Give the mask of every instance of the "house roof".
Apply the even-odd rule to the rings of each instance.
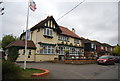
[[[53,17],[54,16],[46,16],[48,17],[37,24],[33,27],[30,29],[33,30],[37,28],[41,28],[39,27],[41,26],[49,20],[52,20],[57,27],[59,28],[58,24],[56,22]]]
[[[102,45],[108,47],[112,47],[112,46],[106,43],[102,43]]]
[[[47,18],[43,20],[31,28],[29,29],[32,31],[40,28],[43,27],[44,23],[45,23],[49,20],[52,20],[56,26],[58,28],[56,29],[58,32],[62,32],[61,31],[58,25],[54,19],[53,16],[47,16]],[[27,33],[25,32],[23,32],[20,37],[20,38]]]
[[[80,39],[80,37],[73,32],[67,28],[62,26],[59,26],[58,25],[54,19],[53,16],[48,16],[48,17],[37,24],[33,27],[31,28],[31,32],[32,31],[39,28],[43,26],[43,24],[49,20],[51,20],[52,19],[56,26],[57,27],[58,27],[57,30],[59,33],[65,35],[73,37]],[[20,38],[23,36],[21,35],[25,35],[25,32],[21,34]]]
[[[99,46],[102,45],[101,43],[95,40],[91,41],[95,44]]]
[[[67,28],[62,26],[59,26],[62,32],[59,34],[61,34],[73,37],[80,39],[82,39],[80,37],[73,32]]]
[[[13,46],[20,47],[25,47],[25,40],[17,40],[12,42],[7,46],[6,47],[6,48],[13,47]],[[35,49],[36,48],[34,42],[30,40],[27,41],[27,46],[28,48],[32,48]]]
[[[83,43],[92,43],[92,41],[88,39],[86,39],[82,37],[81,38]]]

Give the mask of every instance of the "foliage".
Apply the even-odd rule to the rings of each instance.
[[[19,39],[19,38],[16,37],[11,34],[9,35],[5,35],[2,39],[2,47],[4,50],[6,46],[12,42]]]
[[[65,49],[64,51],[65,53],[69,53],[69,50]]]
[[[5,47],[12,42],[17,40],[20,39],[16,37],[11,34],[9,35],[5,35],[2,40],[2,47],[4,51],[5,49]],[[18,48],[14,47],[10,48],[8,48],[6,54],[7,52],[9,60],[13,61],[13,62],[17,59],[18,55]]]
[[[117,55],[120,55],[120,46],[116,46],[113,50],[113,53]]]
[[[2,78],[5,79],[17,79],[21,78],[22,69],[17,65],[14,63],[10,61],[3,61],[2,66]]]
[[[25,70],[23,68],[20,68],[21,67],[13,62],[10,61],[2,61],[2,78],[3,80],[9,81],[8,79],[15,79],[13,81],[16,80],[16,81],[19,81],[21,79],[22,81],[24,81],[24,79],[37,79],[36,77],[31,77],[31,75],[32,73],[43,73],[44,71],[30,68],[30,69],[25,69]],[[37,78],[40,79],[40,77]],[[7,80],[6,79],[7,79]],[[19,80],[18,80],[19,79]],[[22,79],[23,79],[23,80]],[[31,80],[30,81],[31,81]]]
[[[7,54],[8,52],[8,59],[11,61],[15,62],[19,55],[18,50],[18,48],[16,47],[11,47],[13,48],[9,48]]]

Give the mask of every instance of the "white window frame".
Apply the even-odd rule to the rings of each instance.
[[[60,55],[64,55],[65,54],[64,50],[67,49],[69,50],[69,55],[73,55],[78,56],[79,54],[83,54],[82,50],[85,51],[83,49],[79,48],[70,47],[66,46],[61,46],[60,45],[58,54]],[[75,49],[75,50],[74,51],[74,49]]]
[[[40,46],[44,48],[42,49],[40,49],[40,54],[54,54],[54,46],[45,46],[47,45],[43,46],[45,45]]]
[[[49,28],[45,28],[44,31],[44,35],[51,36],[53,36],[53,30]]]
[[[58,40],[67,41],[69,41],[69,37],[61,35],[59,35],[58,38]]]

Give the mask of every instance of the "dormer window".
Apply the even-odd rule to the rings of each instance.
[[[49,28],[45,28],[44,31],[44,36],[48,36],[52,37],[53,35],[53,30]]]

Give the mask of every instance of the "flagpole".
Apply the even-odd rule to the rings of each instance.
[[[26,69],[26,65],[27,55],[27,32],[28,28],[29,16],[29,0],[28,0],[28,4],[27,15],[26,27],[26,31],[25,44],[25,52],[24,65],[24,69]]]

